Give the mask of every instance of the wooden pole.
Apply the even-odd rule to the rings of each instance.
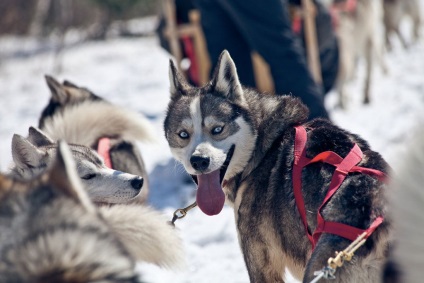
[[[179,69],[182,58],[182,51],[180,46],[178,34],[177,30],[175,5],[172,0],[163,0],[163,9],[166,20],[166,24],[165,35],[168,39],[170,44],[171,53],[175,58]]]
[[[316,10],[311,0],[302,0],[302,7],[304,14],[304,22],[305,38],[307,57],[308,65],[311,72],[314,80],[318,83],[322,84],[321,68],[319,54],[317,37],[316,30],[315,20]]]

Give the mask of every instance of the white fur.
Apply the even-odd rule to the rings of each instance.
[[[111,207],[100,207],[100,213],[106,220],[114,232],[136,260],[155,264],[159,266],[171,268],[182,267],[185,265],[181,240],[175,228],[170,225],[160,213],[148,207],[136,205],[116,205]]]
[[[46,120],[43,130],[48,136],[54,140],[63,139],[70,143],[75,143],[90,146],[100,137],[107,136],[117,136],[127,140],[151,141],[155,141],[154,130],[148,121],[142,116],[136,113],[109,103],[93,101],[95,102],[86,102],[65,109],[62,114],[57,114]]]
[[[202,116],[200,104],[200,97],[196,97],[192,102],[190,105],[190,115],[192,120],[193,128],[193,134],[192,141],[196,141],[194,142],[197,143],[201,142],[202,138]]]
[[[192,131],[189,144],[183,148],[171,148],[171,151],[177,160],[178,160],[182,163],[189,174],[195,175],[200,173],[193,168],[190,162],[191,155],[210,156],[210,165],[206,173],[214,171],[220,168],[223,164],[226,158],[226,153],[229,148],[223,148],[215,147],[213,140],[205,135],[203,131],[202,120],[202,115],[200,105],[200,98],[196,97],[191,103],[189,107],[190,111],[190,121],[185,121],[184,125],[192,125],[191,129]]]
[[[63,160],[66,173],[66,175],[73,189],[73,193],[77,196],[77,198],[82,204],[89,212],[94,213],[94,207],[86,191],[84,191],[79,177],[76,170],[76,165],[72,156],[71,150],[65,141],[60,141],[58,147],[58,156],[61,156]],[[58,168],[52,168],[53,172]]]
[[[110,235],[111,231],[106,225],[98,226],[99,218],[87,215],[85,211],[78,208],[74,203],[64,202],[57,202],[46,208],[44,215],[49,215],[49,219],[34,218],[32,222],[38,224],[40,230],[37,234],[33,235],[30,241],[25,241],[12,250],[8,255],[10,261],[14,263],[14,267],[20,274],[25,275],[29,279],[34,279],[44,275],[49,272],[56,271],[55,268],[64,270],[69,277],[79,275],[83,278],[104,278],[105,274],[119,274],[124,277],[132,274],[134,269],[133,260],[129,257],[123,256],[119,243],[112,240],[110,236],[106,240],[104,235]],[[90,225],[103,230],[90,233],[83,229],[85,227],[90,227]],[[76,227],[66,227],[65,223],[73,223],[75,219],[79,219]],[[97,268],[89,265],[97,263],[102,263]],[[47,230],[47,227],[55,227],[58,229],[53,229]],[[43,220],[45,224],[40,224]],[[99,234],[103,231],[103,235]]]
[[[73,181],[77,178],[89,195],[91,200],[95,202],[112,203],[125,203],[137,197],[143,189],[139,190],[132,187],[131,180],[138,178],[138,176],[118,171],[108,168],[103,164],[99,165],[95,164],[89,159],[82,159],[78,153],[82,149],[71,146],[71,150],[62,154],[68,158],[66,160],[72,160],[76,165],[78,175],[71,174]],[[12,142],[12,151],[15,164],[10,170],[12,174],[28,180],[41,173],[46,169],[44,165],[51,166],[55,160],[56,147],[37,147],[33,145],[26,139],[18,135],[15,135]],[[100,158],[94,150],[87,147],[84,150],[94,156]],[[94,178],[88,180],[80,179],[89,174],[95,174]]]
[[[204,140],[202,129],[202,115],[200,105],[200,98],[196,97],[189,106],[190,115],[191,119],[187,119],[183,120],[182,125],[187,129],[191,129],[192,134],[191,135],[189,144],[183,148],[171,148],[171,151],[175,158],[181,162],[185,168],[188,173],[194,175],[199,173],[191,166],[190,160],[191,156],[196,152],[196,149]]]
[[[233,156],[225,174],[224,179],[229,179],[233,177],[238,173],[243,171],[248,162],[251,157],[255,144],[257,136],[252,134],[251,128],[247,122],[240,116],[236,121],[240,128],[238,132],[234,135],[225,140],[226,146],[233,144],[235,144],[235,150]]]
[[[247,122],[240,116],[236,121],[240,128],[236,133],[221,141],[217,141],[205,135],[202,128],[194,126],[195,129],[191,140],[187,147],[181,148],[171,148],[171,151],[175,158],[183,164],[187,172],[194,175],[199,174],[190,164],[190,158],[194,153],[210,157],[210,165],[207,172],[211,172],[221,168],[226,159],[227,154],[233,144],[235,145],[235,149],[233,156],[225,174],[224,179],[230,179],[238,173],[242,171],[248,162],[255,145],[256,136],[252,134],[251,129]],[[201,121],[197,121],[201,126]],[[206,116],[205,120],[210,119]]]
[[[96,166],[87,160],[78,160],[78,165],[77,167],[78,175],[82,177],[90,173],[96,174],[95,178],[87,180],[81,180],[84,182],[84,186],[93,202],[118,203],[125,203],[134,198],[141,192],[133,188],[129,182],[138,176],[118,171],[108,168],[103,165],[100,167]]]
[[[424,220],[424,176],[423,172],[424,164],[424,133],[420,127],[419,136],[409,143],[408,147],[409,151],[401,156],[403,160],[400,170],[394,172],[394,180],[390,197],[391,205],[389,213],[392,213],[395,231],[394,258],[401,268],[402,277],[402,282],[408,283],[417,282],[422,282],[423,278],[424,240],[424,230],[423,226]]]

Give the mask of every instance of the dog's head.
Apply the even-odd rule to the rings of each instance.
[[[228,52],[224,51],[220,57],[213,78],[206,86],[199,88],[189,86],[171,61],[170,66],[171,99],[164,124],[165,134],[174,157],[183,164],[188,173],[196,176],[198,181],[197,202],[202,211],[209,215],[219,214],[226,198],[220,185],[242,171],[249,160],[256,140],[256,131],[251,118],[247,109],[247,104],[243,89],[239,81],[235,65]]]
[[[96,101],[103,100],[102,98],[96,95],[89,90],[85,88],[80,87],[66,80],[61,84],[57,80],[50,76],[46,75],[45,79],[51,93],[51,97],[47,106],[43,110],[41,116],[39,120],[39,128],[43,128],[46,119],[63,110],[65,107],[78,104],[85,101]]]
[[[143,183],[143,179],[139,176],[121,172],[106,167],[100,156],[93,150],[86,146],[70,144],[69,146],[71,154],[77,165],[77,173],[80,178],[83,185],[92,200],[97,203],[125,203],[137,197],[141,190]],[[40,130],[30,127],[28,139],[15,134],[12,140],[12,155],[16,167],[11,169],[24,178],[29,178],[44,171],[53,161],[57,151],[58,146],[43,133]]]
[[[0,277],[2,282],[136,282],[136,276],[134,272],[135,262],[104,220],[98,213],[81,184],[76,172],[71,152],[65,142],[60,142],[49,168],[37,177],[30,180],[19,180],[0,174],[0,262]]]

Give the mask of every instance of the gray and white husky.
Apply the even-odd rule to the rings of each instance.
[[[363,158],[357,165],[387,173],[387,164],[379,154],[371,150],[367,142],[356,135],[341,129],[326,120],[318,119],[307,122],[308,110],[299,99],[287,95],[275,96],[261,94],[254,90],[241,87],[235,65],[227,51],[221,54],[213,79],[206,85],[199,88],[190,86],[182,77],[171,61],[170,68],[171,98],[164,123],[165,135],[174,157],[184,165],[185,169],[197,179],[198,187],[196,199],[199,207],[205,214],[212,215],[220,213],[225,202],[233,207],[241,247],[251,282],[283,282],[285,266],[298,278],[309,283],[314,277],[314,272],[322,269],[327,263],[328,258],[349,245],[351,241],[335,234],[323,233],[313,249],[307,235],[294,197],[293,186],[293,174],[295,127],[301,125],[306,129],[308,138],[305,149],[307,158],[312,158],[322,152],[333,151],[341,158],[346,156],[355,144],[362,150]],[[358,173],[346,173],[346,177],[334,196],[323,206],[321,213],[326,221],[339,222],[361,229],[367,229],[380,216],[385,217],[386,202],[383,196],[385,186],[383,182],[370,175]],[[355,260],[336,272],[336,282],[377,282],[380,276],[389,240],[390,222],[386,220],[367,239],[367,244],[356,251]],[[308,231],[314,231],[317,226],[317,211],[327,194],[329,184],[335,171],[333,166],[323,162],[318,162],[305,167],[301,174],[303,198],[306,212]]]
[[[23,180],[0,174],[0,283],[30,283],[52,282],[63,283],[76,282],[133,283],[140,282],[135,271],[137,261],[149,262],[164,267],[178,267],[182,259],[181,241],[173,228],[163,219],[159,213],[147,207],[138,205],[121,205],[96,207],[92,204],[77,175],[72,157],[76,155],[62,140],[54,151],[50,151],[52,161],[49,167],[38,176],[29,180]]]
[[[51,98],[42,112],[39,121],[39,128],[55,141],[61,139],[69,143],[84,145],[99,151],[99,140],[106,138],[109,143],[108,158],[111,168],[120,171],[141,176],[144,180],[143,190],[137,198],[136,202],[145,202],[148,196],[149,187],[148,176],[141,153],[136,142],[148,142],[155,141],[152,127],[146,118],[139,114],[109,102],[96,95],[86,88],[80,87],[66,80],[62,84],[50,76],[46,76],[46,81],[51,93]]]
[[[77,171],[83,185],[93,202],[98,203],[107,203],[111,204],[120,203],[126,203],[137,198],[143,187],[143,178],[135,175],[114,170],[106,167],[100,156],[93,150],[86,146],[70,144],[71,153],[77,165]],[[43,172],[53,161],[57,151],[57,143],[54,142],[41,131],[30,126],[28,139],[16,134],[12,138],[12,156],[15,165],[11,169],[12,174],[23,179],[31,179]]]

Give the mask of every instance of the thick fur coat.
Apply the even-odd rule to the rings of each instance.
[[[295,126],[302,125],[308,130],[308,140],[306,146],[307,157],[311,158],[324,151],[334,151],[344,158],[356,142],[365,156],[358,165],[379,170],[387,174],[388,166],[379,154],[371,150],[367,142],[356,135],[342,129],[325,120],[314,120],[307,123],[308,111],[298,98],[284,95],[278,96],[269,96],[241,86],[237,75],[236,68],[227,51],[221,54],[213,79],[206,86],[199,88],[189,86],[180,75],[172,63],[170,69],[171,97],[165,122],[165,134],[175,158],[183,164],[186,170],[198,180],[197,202],[201,210],[210,215],[219,214],[223,204],[220,190],[225,197],[225,201],[234,208],[239,240],[251,282],[284,282],[284,271],[286,267],[299,279],[309,283],[314,277],[313,273],[327,264],[328,258],[349,245],[351,241],[332,234],[322,234],[314,251],[306,235],[294,198],[292,174]],[[385,216],[386,204],[383,194],[386,186],[373,176],[357,173],[350,173],[339,189],[321,211],[325,221],[341,222],[364,230],[379,216]],[[356,259],[336,272],[336,282],[375,282],[379,278],[388,247],[389,222],[385,221],[356,253]],[[325,196],[334,170],[333,166],[321,162],[305,167],[302,173],[303,191],[309,231],[314,231],[317,225],[317,211]]]
[[[39,122],[39,128],[55,141],[61,139],[71,143],[87,146],[97,150],[99,139],[104,138],[109,138],[111,143],[109,153],[113,169],[140,176],[144,179],[143,190],[138,198],[138,202],[145,202],[148,196],[149,187],[148,176],[141,153],[136,141],[149,142],[154,142],[153,128],[145,117],[139,114],[108,102],[87,89],[66,81],[61,84],[50,76],[46,76],[46,81],[51,93],[50,101],[43,110]]]
[[[138,206],[119,205],[98,208],[94,206],[80,184],[70,150],[65,143],[61,142],[58,147],[55,162],[39,176],[29,180],[21,180],[0,174],[0,282],[28,283],[55,282],[67,283],[86,282],[111,282],[131,283],[140,282],[135,270],[136,261],[143,261],[166,267],[177,267],[182,261],[182,251],[180,239],[173,228],[156,212],[146,207]]]

